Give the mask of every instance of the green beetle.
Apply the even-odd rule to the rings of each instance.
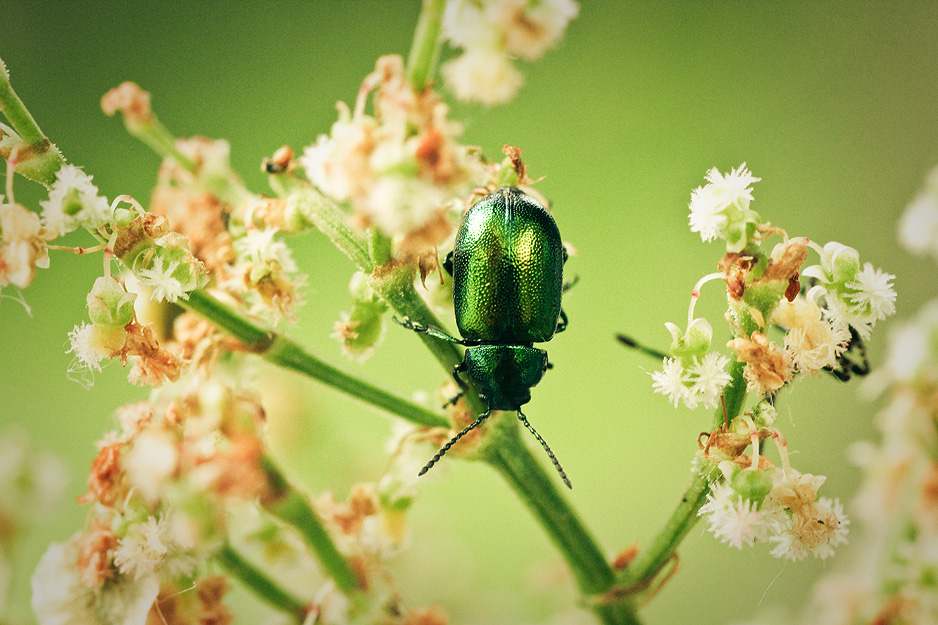
[[[534,342],[545,342],[567,327],[567,319],[560,306],[564,289],[563,266],[567,258],[555,221],[545,208],[533,198],[517,188],[505,187],[497,190],[474,204],[464,217],[457,235],[454,249],[443,265],[453,277],[453,292],[456,321],[462,339],[455,338],[437,329],[403,319],[398,322],[406,328],[467,347],[463,361],[453,370],[453,377],[463,390],[467,386],[458,374],[463,373],[481,390],[479,395],[489,409],[444,445],[418,474],[423,475],[462,437],[489,417],[492,410],[516,410],[519,419],[541,444],[566,485],[572,486],[559,462],[546,442],[528,422],[520,407],[531,399],[530,388],[537,384],[550,366],[546,351],[533,347]]]

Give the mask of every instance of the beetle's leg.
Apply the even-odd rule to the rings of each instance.
[[[407,329],[420,333],[426,334],[435,338],[458,344],[465,345],[464,341],[455,338],[435,328],[421,324],[415,323],[411,321],[406,317],[402,319],[393,316],[392,320]]]
[[[555,329],[555,333],[559,333],[564,331],[567,327],[568,323],[568,319],[565,313],[561,307],[560,314],[560,318]]]
[[[418,477],[423,475],[462,437],[480,424],[491,414],[489,409],[471,424],[465,428],[444,445],[420,471]]]
[[[468,386],[465,382],[459,375],[460,372],[466,372],[466,366],[464,362],[461,362],[455,366],[452,371],[452,377],[456,382],[460,389],[457,394],[447,401],[443,406],[445,408],[455,404],[464,394],[467,389],[468,391]]]
[[[565,472],[556,457],[547,443],[529,423],[526,418],[520,410],[518,410],[518,418],[535,437],[543,447],[554,466],[567,486],[572,490],[572,485]]]
[[[453,251],[450,251],[446,256],[442,265],[444,270],[451,276],[453,275]]]

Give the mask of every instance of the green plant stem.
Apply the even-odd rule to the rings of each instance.
[[[309,605],[284,589],[261,570],[246,559],[234,549],[231,545],[226,543],[215,557],[232,577],[236,578],[262,600],[278,610],[291,615],[297,623],[303,622],[309,610]]]
[[[540,523],[571,569],[580,591],[602,622],[608,624],[639,624],[637,616],[628,604],[600,601],[601,596],[611,590],[615,582],[614,572],[590,534],[578,516],[561,495],[555,484],[556,478],[544,470],[518,435],[518,428],[513,428],[514,435],[503,437],[497,446],[493,445],[486,455],[489,462],[503,477]]]
[[[376,386],[352,376],[325,362],[294,341],[282,335],[263,328],[201,289],[189,293],[189,300],[179,302],[186,308],[204,317],[240,341],[250,350],[272,363],[285,368],[296,371],[420,426],[447,427],[448,423],[445,418],[425,408],[396,396]]]
[[[695,474],[675,510],[658,533],[648,545],[639,551],[635,558],[620,577],[620,581],[624,586],[638,590],[645,589],[673,556],[681,542],[696,522],[699,509],[705,503],[710,484],[710,472],[702,469]]]
[[[325,571],[335,582],[339,589],[348,594],[360,588],[359,580],[346,558],[341,554],[305,495],[290,485],[271,459],[266,456],[263,463],[265,472],[273,487],[279,496],[272,501],[263,503],[263,508],[276,517],[297,529]]]
[[[681,542],[698,520],[697,513],[705,502],[712,483],[720,475],[712,463],[701,457],[698,468],[675,509],[665,524],[648,544],[642,549],[619,577],[619,581],[628,588],[639,591],[650,586],[654,578],[674,555]],[[723,405],[716,410],[714,416],[714,427],[718,429],[738,416],[745,401],[747,384],[742,372],[746,364],[734,359],[730,369],[731,380],[724,391]]]
[[[47,187],[51,186],[55,179],[55,174],[66,161],[61,153],[42,132],[37,123],[13,89],[5,63],[0,58],[0,111],[23,142],[16,147],[16,172]],[[9,159],[12,151],[12,145],[0,152],[3,159]]]
[[[439,55],[440,39],[439,35],[446,4],[446,0],[423,0],[420,16],[418,20],[412,45],[407,62],[407,76],[415,92],[422,92],[431,80],[433,70]]]

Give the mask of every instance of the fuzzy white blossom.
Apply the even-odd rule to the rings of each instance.
[[[447,62],[442,66],[441,71],[446,83],[457,99],[464,101],[477,101],[489,107],[505,103],[512,99],[524,84],[524,77],[507,55],[500,51],[486,48],[467,49],[463,54]]]
[[[169,550],[165,537],[166,523],[161,519],[151,516],[145,521],[131,525],[125,536],[121,538],[113,555],[113,561],[119,572],[132,578],[136,581],[147,575],[153,575],[159,571],[162,563]]]
[[[462,54],[442,66],[442,73],[448,86],[460,100],[481,102],[490,106],[506,102],[512,98],[524,82],[512,59],[519,58],[532,61],[540,58],[561,39],[567,26],[579,13],[579,5],[572,0],[488,0],[481,2],[466,0],[454,0],[447,3],[442,26],[442,34],[452,45],[464,49]]]
[[[110,208],[107,199],[99,195],[98,189],[92,182],[92,178],[74,165],[63,165],[57,173],[55,182],[51,186],[48,199],[40,202],[45,227],[60,236],[81,227],[94,231],[108,222],[110,218]]]
[[[697,515],[705,518],[708,530],[722,542],[741,550],[744,545],[749,546],[766,541],[775,522],[775,515],[760,510],[757,504],[739,495],[726,481],[714,485],[708,494],[706,502],[700,509]]]
[[[77,543],[73,540],[66,543],[52,543],[41,558],[31,578],[33,611],[39,625],[76,625],[88,623],[99,625],[145,625],[150,610],[159,593],[159,578],[155,575],[145,576],[138,580],[122,579],[98,589],[89,588],[82,581],[78,565],[79,551]]]
[[[149,267],[138,268],[135,273],[138,281],[141,285],[150,289],[150,301],[159,301],[176,302],[179,298],[188,299],[188,295],[184,289],[182,282],[174,275],[180,267],[180,261],[172,260],[167,263],[161,254],[157,254],[153,258]]]
[[[740,252],[748,242],[747,224],[755,223],[759,216],[748,208],[752,200],[752,185],[762,179],[753,176],[744,163],[727,174],[721,174],[717,168],[710,169],[706,175],[707,185],[693,189],[689,206],[689,223],[691,231],[700,233],[702,240],[707,242],[720,238],[727,240],[727,251]]]
[[[726,370],[729,363],[728,358],[716,352],[710,352],[702,357],[692,356],[681,358],[664,358],[662,370],[651,373],[655,392],[666,395],[675,407],[682,402],[690,409],[694,409],[699,405],[709,408],[715,408],[718,404],[723,390],[731,379]]]
[[[822,309],[814,302],[803,297],[798,297],[791,302],[783,299],[774,312],[773,321],[788,330],[785,339],[786,354],[798,372],[809,373],[835,365],[837,357],[845,351],[850,339],[850,333],[846,324],[823,314]]]

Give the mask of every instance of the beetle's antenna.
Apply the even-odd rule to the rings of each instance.
[[[547,443],[529,423],[523,414],[519,409],[518,413],[518,417],[525,426],[535,437],[540,443],[548,455],[551,461],[566,485],[572,490],[572,485],[565,472],[556,457]]]
[[[470,431],[476,427],[489,417],[491,411],[487,410],[472,423],[447,442],[419,472],[417,477],[424,475],[457,441]]]

